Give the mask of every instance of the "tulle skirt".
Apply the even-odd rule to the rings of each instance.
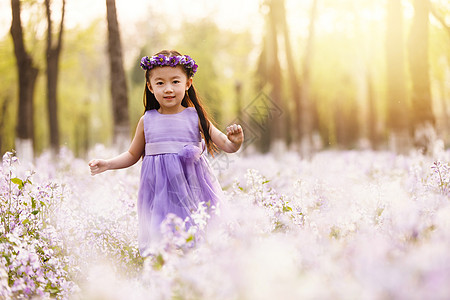
[[[161,238],[161,233],[160,226],[166,216],[170,213],[174,214],[184,220],[187,217],[193,212],[197,210],[199,203],[203,202],[208,203],[212,206],[217,204],[222,197],[222,190],[210,167],[208,162],[204,156],[197,155],[188,151],[187,153],[177,154],[172,154],[149,155],[144,157],[141,170],[140,185],[138,197],[138,206],[139,232],[138,236],[139,248],[141,255],[148,252]]]

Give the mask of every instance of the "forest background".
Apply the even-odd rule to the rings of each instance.
[[[325,148],[354,149],[392,149],[401,153],[418,146],[428,152],[432,146],[448,147],[450,139],[450,3],[444,0],[338,0],[322,0],[198,1],[187,3],[178,0],[167,2],[141,1],[0,0],[0,148],[3,153],[14,148],[23,156],[37,155],[49,149],[56,151],[63,145],[82,158],[97,142],[122,150],[131,139],[136,124],[143,112],[144,73],[139,67],[140,57],[166,49],[175,49],[194,58],[200,67],[193,81],[220,130],[234,121],[242,124],[246,134],[245,150],[273,151],[294,150],[306,155]]]

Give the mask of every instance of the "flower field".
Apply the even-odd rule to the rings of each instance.
[[[137,211],[136,204],[139,181],[139,164],[125,170],[112,171],[91,177],[86,161],[75,158],[67,151],[62,151],[56,161],[45,153],[32,164],[19,160],[10,153],[4,154],[0,176],[0,254],[0,299],[250,299],[450,299],[450,151],[446,150],[429,157],[415,153],[405,156],[384,152],[360,151],[329,151],[317,153],[311,159],[302,159],[297,154],[269,155],[222,155],[210,161],[227,196],[217,208],[203,205],[192,216],[193,226],[187,229],[182,221],[170,214],[162,226],[164,239],[144,260],[137,251]],[[92,151],[91,157],[108,157],[114,154],[100,146]]]

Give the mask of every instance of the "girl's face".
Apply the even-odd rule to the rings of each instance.
[[[172,67],[168,66],[161,67],[156,67],[150,71],[150,79],[147,83],[148,88],[152,92],[159,103],[162,111],[166,111],[171,113],[178,112],[186,92],[192,84],[192,78],[188,79],[186,74],[181,66]]]

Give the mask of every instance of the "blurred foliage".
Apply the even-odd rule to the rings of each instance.
[[[0,130],[1,148],[2,154],[7,149],[11,149],[14,143],[15,129],[17,114],[17,90],[16,86],[17,80],[16,63],[12,52],[13,50],[12,39],[8,38],[0,40],[0,72],[1,76],[0,85],[0,118],[2,118],[0,122],[1,125]]]
[[[252,68],[251,61],[249,55],[254,47],[251,42],[251,36],[249,32],[238,33],[221,30],[212,20],[206,19],[201,22],[192,23],[186,22],[180,26],[185,29],[177,34],[172,28],[166,28],[167,32],[163,31],[156,35],[152,32],[147,41],[142,47],[129,70],[129,76],[131,84],[131,102],[132,122],[138,120],[144,110],[142,102],[145,80],[143,71],[137,67],[141,57],[146,55],[150,56],[164,49],[174,49],[183,54],[187,54],[194,58],[199,66],[199,71],[194,78],[194,84],[210,115],[215,122],[224,128],[226,122],[231,120],[235,114],[236,100],[235,85],[238,81],[247,83],[245,90],[249,95],[251,86],[249,80]],[[169,35],[175,42],[166,41],[166,43],[162,43]],[[155,44],[153,38],[157,39]]]
[[[335,1],[325,0],[319,3],[317,27],[311,64],[311,98],[317,111],[318,125],[325,146],[343,145],[348,148],[357,146],[359,139],[367,137],[368,79],[373,88],[378,130],[385,137],[386,88],[384,43],[385,35],[385,3],[369,0],[356,1],[350,0]],[[149,10],[147,20],[138,20],[133,24],[121,24],[130,100],[129,114],[133,130],[143,112],[144,73],[138,66],[140,58],[145,55],[151,55],[163,49],[176,49],[182,53],[191,55],[199,64],[199,71],[194,78],[194,83],[213,118],[221,130],[236,118],[239,110],[244,109],[261,91],[255,87],[257,62],[261,49],[262,38],[249,28],[239,32],[222,29],[210,18],[186,20],[177,25],[163,15]],[[79,27],[71,28],[65,32],[60,70],[60,85],[58,90],[61,144],[67,146],[81,156],[96,143],[110,144],[112,137],[112,123],[106,49],[106,18],[101,18]],[[430,13],[430,72],[434,105],[439,134],[448,143],[450,134],[448,129],[450,100],[450,34],[437,19]],[[36,138],[35,149],[38,154],[48,147],[45,77],[45,16],[43,6],[35,1],[25,1],[23,9],[29,17],[24,27],[27,48],[31,50],[40,70],[35,93]],[[10,34],[0,37],[0,109],[4,106],[6,110],[0,131],[2,152],[14,147],[15,127],[17,111],[17,73]],[[294,58],[300,82],[302,78],[301,72],[308,35],[309,1],[302,3],[286,1]],[[445,19],[450,16],[450,5],[445,1],[437,0],[432,2],[435,13]],[[406,37],[409,32],[413,10],[410,1],[403,1],[405,19],[404,32]],[[280,59],[282,69],[283,95],[288,98],[286,63],[282,53]],[[237,103],[236,85],[242,86],[242,103]],[[412,91],[408,76],[407,88]],[[351,135],[341,133],[351,131]]]
[[[109,95],[109,88],[107,58],[104,39],[100,39],[104,34],[103,24],[98,19],[85,29],[76,29],[66,32],[61,62],[61,83],[59,91],[59,97],[61,105],[59,112],[65,121],[61,122],[62,144],[76,150],[77,154],[83,154],[92,143],[108,143],[112,138],[112,119]]]

